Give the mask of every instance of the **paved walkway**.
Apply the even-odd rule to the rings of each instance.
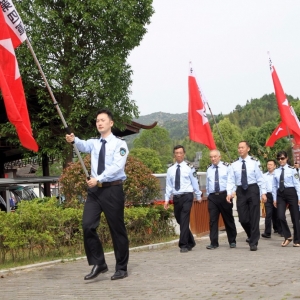
[[[187,253],[180,253],[175,241],[155,246],[133,249],[130,254],[129,277],[123,280],[111,281],[110,277],[114,272],[114,255],[110,254],[106,255],[109,272],[102,274],[94,280],[84,282],[83,278],[90,270],[85,258],[65,263],[60,262],[36,266],[30,266],[22,270],[0,271],[0,300],[33,299],[45,300],[60,299],[171,299],[252,299],[300,299],[300,249],[293,247],[292,243],[286,248],[280,246],[283,238],[274,233],[271,239],[260,239],[257,252],[249,251],[249,245],[245,242],[246,236],[239,226],[236,249],[229,248],[225,232],[220,234],[220,247],[215,250],[208,250],[204,247],[209,243],[208,237],[203,237],[197,240],[197,246],[191,251]]]

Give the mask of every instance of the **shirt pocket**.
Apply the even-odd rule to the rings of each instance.
[[[105,159],[105,163],[110,165],[113,161],[114,153],[114,149],[108,148],[107,150],[106,148]]]

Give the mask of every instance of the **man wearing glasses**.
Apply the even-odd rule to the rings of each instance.
[[[300,194],[300,187],[299,176],[295,168],[287,164],[288,157],[286,151],[280,151],[277,155],[277,159],[280,165],[280,167],[275,170],[273,185],[272,195],[273,195],[274,206],[277,207],[278,217],[280,221],[283,235],[285,239],[280,246],[285,247],[292,241],[294,241],[293,247],[300,247],[300,233],[299,216]],[[294,233],[294,237],[292,238],[290,229],[287,223],[285,213],[287,204],[289,205],[289,209],[293,225]]]

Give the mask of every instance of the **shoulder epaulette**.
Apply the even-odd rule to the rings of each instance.
[[[227,166],[231,165],[227,162],[223,162],[223,165]]]
[[[119,139],[124,140],[124,138],[123,137],[115,136]]]
[[[172,163],[168,168],[172,167],[175,163]]]
[[[100,137],[92,137],[89,139],[100,139]]]
[[[293,166],[288,165],[289,168],[294,169],[296,168]]]
[[[251,156],[251,159],[257,161],[259,160],[255,157]]]
[[[207,168],[208,169],[211,165],[212,167],[212,163],[208,165]]]
[[[194,168],[194,166],[189,162],[185,162],[187,163],[187,166],[191,167],[189,168]]]

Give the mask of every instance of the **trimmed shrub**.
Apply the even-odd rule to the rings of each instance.
[[[34,260],[35,257],[41,257],[52,256],[61,257],[67,254],[72,256],[84,254],[82,224],[82,219],[83,205],[77,208],[66,208],[57,204],[57,200],[54,196],[53,198],[37,199],[30,201],[22,201],[17,210],[13,213],[0,212],[0,262],[3,263],[7,261],[21,261],[25,259],[30,259]],[[149,244],[155,241],[162,241],[167,238],[175,236],[174,229],[171,223],[172,209],[164,210],[163,206],[151,206],[147,207],[135,207],[125,208],[124,214],[127,231],[131,246]],[[104,214],[101,215],[101,224],[98,228],[98,233],[105,249],[112,248],[112,243],[109,229]]]
[[[124,183],[125,200],[127,205],[141,205],[149,203],[152,200],[159,196],[160,192],[160,187],[159,180],[151,174],[151,170],[144,165],[139,159],[129,156],[125,167],[125,171],[127,178]],[[74,163],[70,163],[68,167],[63,172],[62,176],[60,177],[61,191],[65,196],[65,206],[76,206],[78,202],[78,199],[86,199],[87,195],[87,189],[86,178],[79,161]],[[83,159],[88,170],[90,168],[90,155],[88,155]]]

